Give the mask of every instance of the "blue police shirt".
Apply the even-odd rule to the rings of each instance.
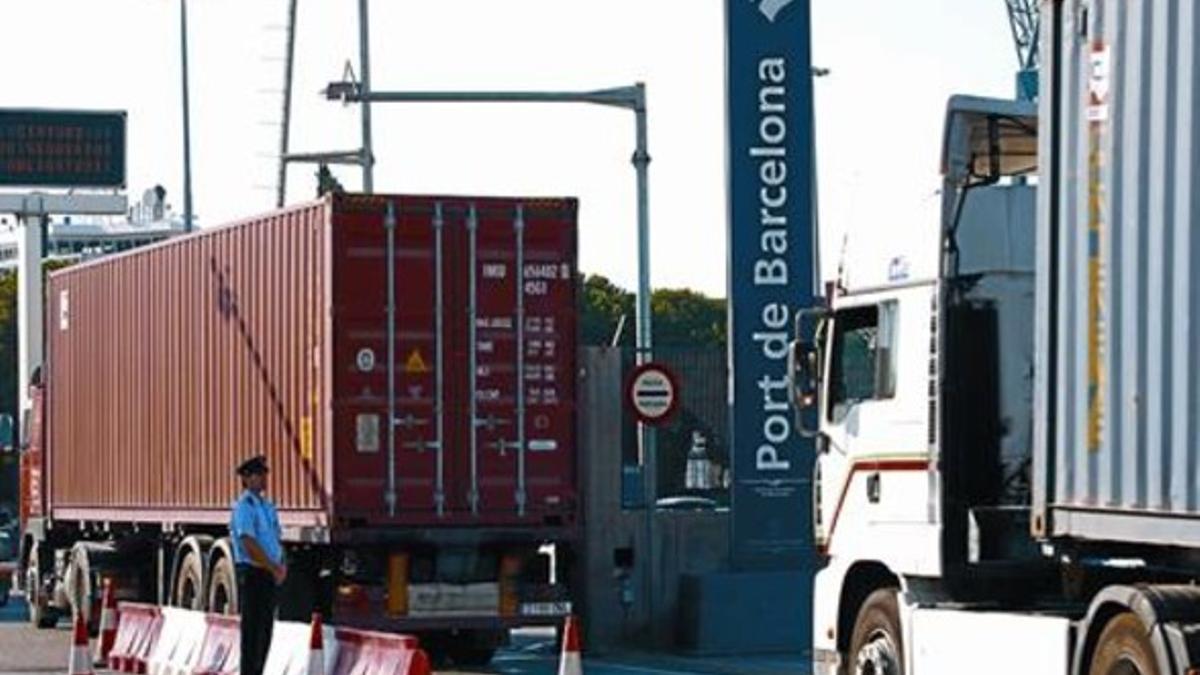
[[[250,536],[256,541],[270,560],[278,564],[282,562],[283,553],[281,539],[280,527],[275,506],[268,500],[247,489],[233,505],[230,526],[230,530],[235,564],[253,564],[241,541],[242,536]]]

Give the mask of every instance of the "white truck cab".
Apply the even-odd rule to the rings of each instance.
[[[942,160],[944,182],[938,275],[934,278],[909,279],[902,264],[890,270],[886,285],[858,288],[828,283],[824,306],[800,313],[793,351],[793,393],[800,432],[816,437],[817,456],[813,484],[815,542],[825,564],[816,577],[814,599],[814,673],[913,673],[912,608],[925,600],[952,595],[951,587],[969,574],[986,574],[989,557],[1013,559],[1011,548],[1025,545],[1033,562],[1039,557],[1021,517],[1027,517],[1033,346],[1035,187],[1027,181],[1036,169],[1036,109],[1033,104],[959,96],[949,102]]]

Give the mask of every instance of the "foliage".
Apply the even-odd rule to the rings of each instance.
[[[651,296],[652,326],[655,346],[721,346],[725,344],[726,320],[724,299],[711,298],[690,289],[657,289]],[[623,315],[625,320],[620,339],[621,346],[633,347],[635,338],[635,295],[600,275],[588,275],[582,280],[580,322],[580,340],[584,345],[610,345]]]

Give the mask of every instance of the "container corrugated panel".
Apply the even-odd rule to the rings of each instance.
[[[1038,395],[1036,410],[1034,533],[1135,542],[1200,544],[1200,223],[1197,172],[1200,168],[1199,8],[1193,0],[1099,1],[1043,2],[1044,22],[1039,234]]]
[[[372,525],[572,526],[578,509],[575,445],[576,201],[570,200],[341,195],[55,273],[49,284],[47,313],[49,422],[48,459],[52,510],[56,518],[222,522],[238,489],[232,469],[244,458],[262,451],[272,467],[268,490],[286,522],[346,529]],[[395,424],[388,425],[387,211],[395,213],[394,284]],[[387,504],[389,471],[394,477],[396,509]]]
[[[232,469],[249,455],[265,454],[272,469],[269,488],[285,522],[317,524],[326,521],[331,471],[328,362],[329,252],[328,204],[315,203],[62,270],[51,275],[47,291],[48,463],[50,504],[55,517],[101,518],[118,521],[162,518],[181,521],[222,521],[239,488]]]

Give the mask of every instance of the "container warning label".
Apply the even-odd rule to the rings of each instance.
[[[429,368],[419,349],[413,349],[406,360],[405,369],[405,373],[424,373],[429,372]]]

